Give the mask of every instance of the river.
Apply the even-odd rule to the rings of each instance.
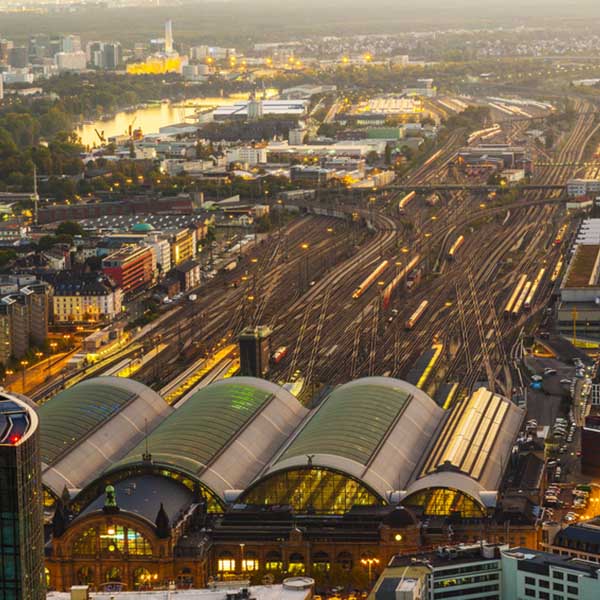
[[[192,118],[197,108],[207,108],[230,104],[248,98],[248,94],[235,94],[228,97],[206,97],[190,98],[180,102],[164,102],[133,110],[120,112],[109,119],[87,122],[76,128],[76,132],[80,137],[84,147],[100,146],[100,141],[95,129],[107,138],[117,135],[127,134],[129,126],[133,123],[133,129],[141,128],[143,134],[157,133],[161,127],[183,122],[194,123]],[[267,90],[267,96],[271,97],[276,90]]]

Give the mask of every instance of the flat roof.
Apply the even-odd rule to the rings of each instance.
[[[124,592],[90,593],[90,598],[94,600],[110,600],[115,597],[133,600],[137,599],[152,600],[170,600],[176,594],[177,600],[226,600],[227,592],[240,591],[243,586],[249,590],[249,596],[257,600],[303,600],[312,595],[312,588],[304,589],[290,585],[250,586],[232,583],[228,584],[219,582],[215,589],[205,589],[177,590],[176,593],[166,590],[162,591],[134,592]],[[70,592],[51,592],[45,597],[49,600],[71,600]]]
[[[597,277],[593,277],[595,268],[600,250],[600,245],[596,244],[582,244],[576,246],[574,255],[569,265],[563,284],[563,288],[578,288],[593,287],[597,285]]]

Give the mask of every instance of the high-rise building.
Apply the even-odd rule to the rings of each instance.
[[[169,54],[173,53],[173,40],[172,25],[172,21],[168,20],[165,24],[165,38],[164,42],[165,50],[165,54]]]
[[[79,52],[81,51],[81,39],[79,35],[68,35],[61,38],[61,51],[66,53]]]
[[[241,376],[263,377],[267,374],[269,369],[270,349],[270,337],[272,330],[268,327],[260,326],[247,328],[242,331],[239,337],[240,361],[240,372]]]
[[[104,68],[113,70],[117,68],[122,62],[122,51],[120,43],[116,42],[104,44]]]
[[[17,69],[26,68],[28,64],[28,48],[24,46],[17,46],[10,49],[9,54],[9,65],[12,67]]]
[[[43,518],[42,505],[41,464],[39,454],[38,415],[25,401],[9,395],[0,394],[0,599],[5,600],[43,600],[45,595]]]

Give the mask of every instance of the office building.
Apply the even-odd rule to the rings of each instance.
[[[172,24],[172,20],[167,20],[165,24],[165,35],[164,46],[165,54],[169,55],[173,53],[173,41]]]
[[[103,52],[103,56],[104,68],[111,70],[115,70],[121,65],[123,61],[121,44],[117,42],[112,42],[104,45]]]
[[[43,515],[42,510],[42,485],[40,468],[38,418],[34,409],[24,400],[1,392],[0,397],[0,597],[4,600],[45,600]]]
[[[62,37],[60,41],[60,47],[62,52],[67,53],[71,53],[80,52],[82,48],[81,45],[81,39],[79,35],[75,35],[71,34]]]
[[[393,557],[376,583],[368,600],[417,600],[421,599],[438,600],[449,598],[460,600],[525,600],[529,598],[543,600],[595,600],[600,597],[600,570],[597,564],[579,559],[520,547],[510,548],[506,545],[489,544],[483,541],[467,545],[440,546],[436,552]]]
[[[102,261],[102,270],[108,276],[122,289],[123,294],[128,294],[142,289],[150,285],[154,279],[156,268],[156,258],[153,249],[149,247],[124,247],[109,255]]]
[[[55,59],[56,65],[59,71],[82,71],[86,69],[87,63],[87,58],[85,52],[78,51],[76,52],[60,52],[55,55]]]
[[[600,598],[600,565],[576,558],[559,556],[549,553],[523,548],[516,548],[502,551],[502,577],[501,584],[503,600],[535,598],[542,600],[595,600]]]
[[[240,371],[241,375],[256,377],[263,377],[269,372],[270,348],[270,336],[272,332],[270,328],[266,327],[251,327],[243,330],[239,337],[240,359]]]
[[[183,262],[196,257],[197,251],[197,233],[195,229],[189,228],[185,228],[172,233],[168,232],[169,239],[171,246],[171,265],[175,266]]]
[[[9,54],[9,64],[12,68],[19,69],[23,69],[27,67],[29,62],[28,52],[28,48],[24,46],[18,46],[10,49]]]

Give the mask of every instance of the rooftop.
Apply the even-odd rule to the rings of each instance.
[[[90,593],[91,600],[109,600],[113,599],[134,600],[218,600],[226,600],[228,592],[240,592],[240,583],[231,582],[229,583],[218,583],[216,589],[200,589],[169,591],[130,592]],[[260,586],[249,587],[249,596],[257,600],[304,600],[312,595],[311,589],[304,588],[300,585],[295,586],[293,581],[298,580],[311,582],[311,578],[287,578],[282,585]],[[51,592],[46,595],[48,600],[70,600],[70,593],[56,592]]]
[[[75,490],[80,489],[96,477],[115,460],[121,457],[136,443],[144,437],[145,428],[151,430],[173,410],[168,405],[156,392],[133,380],[115,377],[99,377],[84,381],[61,392],[39,407],[38,412],[40,423],[40,450],[44,484],[59,495],[65,487]]]
[[[0,446],[17,446],[27,439],[34,430],[37,424],[37,417],[32,409],[28,404],[16,397],[4,394],[0,394]]]
[[[598,280],[597,266],[599,258],[600,245],[594,244],[576,245],[575,253],[572,259],[563,283],[563,288],[577,288],[598,286]]]
[[[297,466],[306,465],[307,455],[311,455],[314,465],[339,470],[365,482],[384,497],[389,490],[399,490],[405,485],[424,452],[444,414],[431,398],[414,386],[402,380],[382,377],[369,377],[350,382],[335,389],[324,401],[290,444],[272,466],[271,472]]]

